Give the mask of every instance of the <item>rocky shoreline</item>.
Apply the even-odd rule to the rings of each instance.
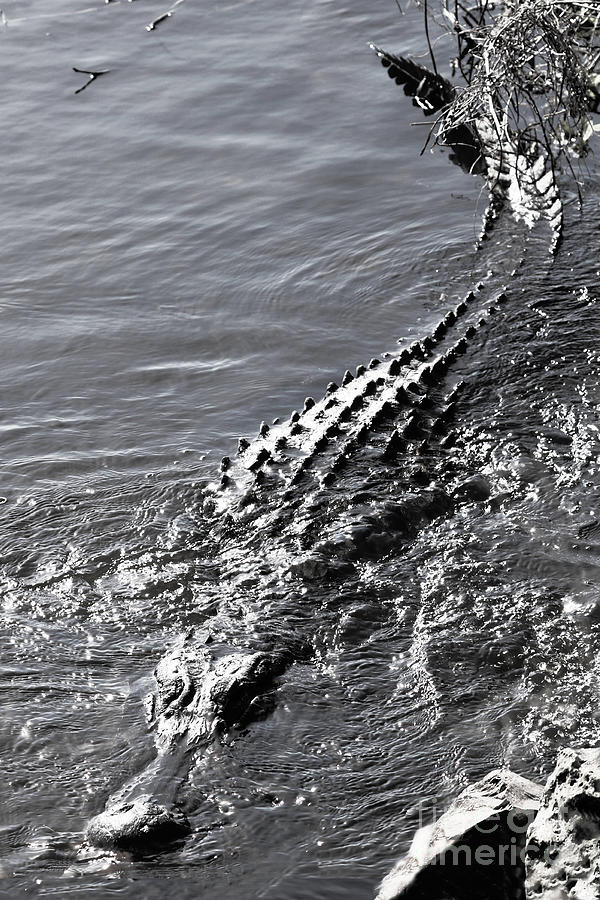
[[[555,768],[544,787],[508,770],[495,770],[462,792],[447,811],[434,824],[422,827],[416,833],[409,851],[383,880],[375,900],[468,900],[574,900],[596,900],[600,895],[600,748],[566,749],[559,754]]]

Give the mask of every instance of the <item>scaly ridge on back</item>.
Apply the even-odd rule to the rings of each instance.
[[[242,508],[255,501],[257,487],[280,492],[283,502],[293,498],[296,485],[308,489],[309,481],[316,486],[331,483],[350,457],[367,444],[382,459],[386,452],[387,443],[395,432],[394,445],[398,447],[401,441],[423,441],[427,436],[418,423],[432,418],[424,400],[427,389],[442,382],[452,363],[464,352],[480,326],[482,304],[475,303],[482,289],[478,286],[477,292],[469,291],[465,297],[445,313],[429,335],[379,359],[372,359],[368,366],[358,366],[354,375],[347,371],[339,384],[330,382],[322,399],[306,398],[302,412],[294,411],[287,422],[260,429],[255,441],[240,440],[238,457],[229,461],[221,483],[226,495],[222,497],[222,505]],[[465,323],[458,335],[452,338],[460,323]],[[432,400],[429,407],[436,408]]]

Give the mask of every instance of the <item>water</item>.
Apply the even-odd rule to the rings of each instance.
[[[558,745],[596,741],[596,538],[577,535],[597,510],[597,273],[593,264],[598,204],[591,184],[586,222],[571,213],[570,234],[553,268],[535,236],[519,278],[525,294],[462,367],[473,385],[460,410],[468,438],[464,464],[487,472],[504,500],[487,514],[476,506],[424,532],[406,554],[376,563],[365,574],[364,597],[324,597],[314,617],[323,635],[323,665],[296,666],[285,678],[274,714],[195,769],[190,815],[197,831],[185,847],[145,861],[81,854],[81,832],[112,791],[154,756],[142,709],[156,661],[178,634],[209,619],[221,589],[202,509],[203,484],[240,434],[255,434],[259,421],[290,412],[347,368],[426,331],[452,299],[491,267],[500,284],[526,239],[514,225],[479,255],[472,248],[484,202],[478,181],[465,176],[441,154],[418,156],[427,130],[365,46],[368,40],[415,55],[423,44],[417,12],[400,19],[394,4],[244,2],[202,5],[186,0],[152,33],[144,27],[167,8],[154,0],[109,4],[12,0],[0,32],[5,58],[1,308],[3,466],[0,470],[2,589],[0,893],[22,895],[159,897],[174,887],[181,896],[366,898],[410,838],[422,798],[446,803],[464,783],[502,761],[531,776],[546,772]],[[86,78],[71,67],[111,70],[76,96]]]
[[[450,168],[443,157],[417,158],[426,131],[407,126],[417,115],[385,76],[365,43],[370,37],[417,47],[417,36],[402,39],[402,23],[387,4],[376,13],[326,2],[280,8],[272,4],[182,4],[171,19],[150,35],[143,27],[163,9],[160,3],[138,0],[83,9],[72,3],[10,5],[2,37],[10,81],[5,102],[6,148],[2,222],[3,288],[5,466],[0,490],[14,496],[27,489],[115,472],[140,472],[200,460],[210,450],[222,451],[239,432],[295,404],[302,391],[317,390],[341,367],[388,343],[390,323],[399,335],[414,324],[440,288],[431,284],[431,255],[457,256],[478,226],[473,200],[481,186]],[[76,97],[73,93],[87,79],[72,72],[71,66],[112,70]]]

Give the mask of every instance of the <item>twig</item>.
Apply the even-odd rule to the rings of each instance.
[[[90,71],[92,70],[85,70],[77,67],[73,67],[73,71],[77,73],[84,74],[88,75],[88,80],[79,88],[73,93],[78,94],[84,90],[97,78],[110,72],[109,69]]]
[[[428,0],[424,0],[424,23],[426,38],[434,72],[437,76],[438,72],[436,62],[430,38],[429,30],[428,13]]]
[[[150,32],[156,29],[161,23],[165,21],[173,15],[175,10],[184,0],[176,0],[176,2],[171,6],[169,10],[159,16],[146,26],[146,30]]]

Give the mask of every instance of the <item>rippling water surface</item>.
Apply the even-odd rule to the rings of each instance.
[[[368,39],[415,54],[422,50],[418,14],[399,17],[394,3],[183,2],[154,32],[144,28],[168,7],[156,0],[79,4],[73,0],[13,0],[4,4],[4,177],[0,190],[2,355],[0,556],[2,564],[0,738],[0,895],[161,897],[172,889],[181,897],[366,898],[412,836],[421,800],[443,806],[463,784],[502,762],[532,777],[546,772],[559,746],[597,742],[599,504],[597,193],[589,178],[585,221],[572,208],[565,243],[551,265],[541,236],[506,226],[479,254],[472,250],[481,211],[480,184],[451,166],[442,154],[418,156],[427,130],[366,48]],[[348,596],[316,586],[309,619],[319,636],[320,661],[292,668],[281,684],[274,714],[197,762],[187,798],[194,834],[183,846],[144,860],[82,851],[82,830],[112,791],[154,757],[143,708],[158,658],[183,632],[211,620],[222,586],[203,501],[218,458],[265,419],[288,413],[347,368],[422,334],[448,305],[485,274],[499,287],[510,280],[509,303],[455,370],[467,383],[456,416],[460,443],[447,463],[490,478],[493,502],[468,505],[424,530],[411,545],[364,566],[359,589]],[[86,78],[71,67],[111,70],[77,95]],[[517,279],[509,277],[527,248]]]

